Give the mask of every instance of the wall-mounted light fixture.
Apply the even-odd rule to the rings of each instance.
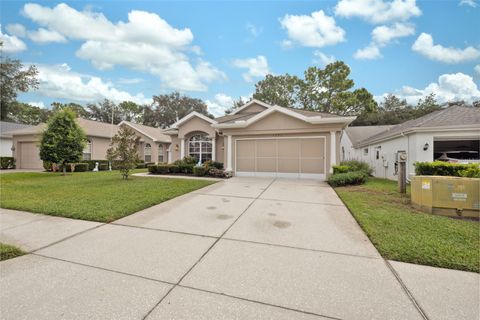
[[[12,152],[16,151],[15,150],[15,146],[12,146],[11,149]]]
[[[428,142],[426,143],[425,144],[423,148],[424,151],[427,151],[429,148],[429,143]]]
[[[177,143],[175,146],[175,151],[178,151],[179,150],[179,146]]]

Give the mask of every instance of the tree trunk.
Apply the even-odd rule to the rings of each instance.
[[[66,176],[66,165],[64,162],[63,167],[63,176]]]

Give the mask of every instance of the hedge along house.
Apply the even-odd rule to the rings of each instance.
[[[167,147],[170,142],[170,138],[162,133],[161,129],[140,125],[125,121],[121,122],[118,126],[96,121],[77,118],[78,125],[85,131],[87,138],[87,144],[83,153],[83,160],[105,160],[110,146],[112,136],[116,134],[120,126],[125,125],[135,130],[139,140],[138,152],[140,159],[146,162],[166,162],[164,157]],[[43,169],[43,163],[39,155],[39,147],[41,134],[46,127],[46,124],[38,124],[40,125],[18,130],[12,132],[13,146],[13,155],[16,160],[17,168],[24,169]]]
[[[193,156],[200,162],[211,160],[223,162],[227,171],[231,171],[238,176],[258,176],[307,178],[324,179],[339,159],[340,155],[339,147],[341,132],[356,117],[343,117],[330,114],[269,105],[257,100],[252,100],[236,110],[232,114],[214,119],[209,118],[196,112],[192,112],[174,124],[163,132],[171,137],[171,144],[168,151],[168,163],[187,156]]]
[[[348,135],[342,138],[342,145],[345,149],[346,160],[358,160],[367,162],[374,170],[373,174],[377,177],[395,180],[398,178],[397,171],[397,154],[405,152],[407,156],[407,177],[415,174],[414,162],[430,162],[436,160],[441,160],[453,162],[479,162],[480,142],[480,108],[476,107],[452,106],[447,108],[433,112],[422,117],[404,122],[404,123],[389,127],[360,141],[349,144],[347,140]]]

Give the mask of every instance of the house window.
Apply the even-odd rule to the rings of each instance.
[[[85,147],[83,151],[83,160],[91,160],[92,150],[92,145],[91,140],[87,140],[86,146]]]
[[[196,134],[189,139],[189,144],[188,148],[189,152],[189,156],[194,157],[198,162],[202,163],[208,160],[212,160],[212,144],[211,139],[204,134]]]
[[[144,159],[145,163],[147,163],[151,162],[152,158],[151,160],[151,149],[152,149],[150,144],[148,142],[146,145],[145,143],[144,154]]]
[[[364,148],[363,151],[363,155],[366,155],[364,156],[368,155],[368,148]]]
[[[164,161],[164,151],[163,146],[161,143],[158,147],[158,163],[163,163]]]

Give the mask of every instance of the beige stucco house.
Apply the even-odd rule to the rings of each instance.
[[[231,114],[213,119],[194,111],[181,119],[165,130],[123,121],[117,126],[84,119],[78,119],[80,125],[86,132],[89,142],[84,153],[84,159],[105,159],[111,136],[117,132],[119,126],[126,125],[135,130],[140,138],[139,155],[143,161],[158,163],[165,162],[170,163],[188,156],[194,157],[200,162],[211,160],[223,162],[226,170],[231,171],[238,176],[268,176],[325,179],[332,166],[340,160],[340,140],[342,131],[356,117],[344,117],[323,113],[269,105],[257,100],[252,100]],[[45,125],[40,125],[32,128],[17,131],[13,137],[14,153],[18,168],[42,168],[42,162],[38,155],[39,136]]]
[[[238,176],[269,176],[325,179],[331,168],[340,158],[339,144],[342,130],[356,117],[344,117],[323,113],[269,105],[257,100],[252,100],[229,115],[212,119],[198,113],[193,112],[178,121],[163,133],[171,136],[171,144],[168,151],[168,163],[187,156],[194,156],[201,162],[211,159],[224,163],[226,170],[231,171]]]

